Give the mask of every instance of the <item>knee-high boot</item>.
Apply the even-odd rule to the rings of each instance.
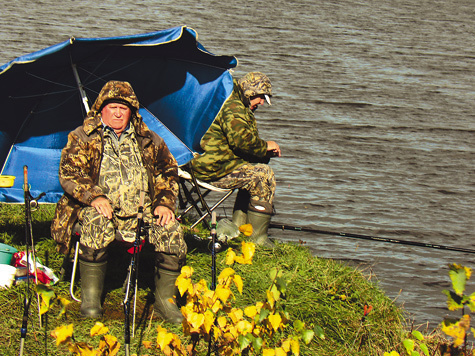
[[[163,254],[158,254],[157,259],[157,264],[155,270],[155,287],[154,298],[155,296],[154,309],[161,318],[169,323],[180,324],[183,320],[183,316],[177,305],[176,297],[178,296],[178,289],[175,284],[177,277],[181,274],[180,270],[175,271],[168,269],[164,269],[163,266],[170,268],[167,262],[163,262]],[[175,259],[173,256],[166,256],[166,260]],[[170,269],[177,269],[178,264]]]
[[[273,248],[274,244],[268,237],[268,229],[272,215],[272,207],[269,203],[263,202],[251,202],[247,215],[247,222],[252,225],[253,229],[252,235],[250,237],[250,241],[262,246]]]
[[[102,316],[103,311],[101,303],[105,276],[107,265],[107,261],[99,262],[87,262],[79,259],[80,274],[81,276],[81,306],[80,311],[82,316],[88,318],[98,318]]]
[[[233,210],[232,222],[238,227],[247,223],[247,214],[250,197],[248,191],[240,189],[237,194]]]

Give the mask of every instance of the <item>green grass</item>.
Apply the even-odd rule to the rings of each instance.
[[[281,269],[288,283],[287,292],[283,305],[293,319],[304,321],[309,328],[323,328],[324,339],[315,337],[309,345],[301,345],[301,355],[381,355],[386,351],[400,349],[400,344],[406,335],[404,316],[404,311],[396,306],[375,283],[369,281],[362,271],[332,260],[313,257],[307,248],[298,244],[278,243],[275,249],[271,250],[257,248],[252,265],[236,265],[232,268],[243,277],[244,289],[242,295],[236,292],[235,307],[241,307],[265,300],[265,292],[271,283],[268,274],[272,266]],[[56,347],[55,341],[49,334],[57,326],[74,323],[75,341],[86,341],[97,347],[98,343],[87,334],[96,321],[80,319],[78,302],[71,302],[66,317],[57,318],[59,307],[55,307],[39,325],[37,302],[34,298],[29,311],[24,355],[71,355],[65,347]],[[124,322],[122,285],[129,258],[123,250],[116,248],[111,251],[106,287],[107,293],[104,304],[105,314],[102,321],[123,345]],[[146,302],[151,300],[152,261],[150,250],[145,249],[140,258],[141,276],[138,300],[139,304],[136,327],[136,334],[131,345],[132,354],[145,355],[159,355],[156,349],[147,350],[140,346],[142,340],[154,341],[156,337],[156,326],[163,323],[159,320],[150,318],[152,308]],[[0,323],[0,355],[18,355],[26,282],[0,291],[0,311],[4,317]],[[59,275],[63,257],[55,251],[56,244],[50,238],[49,227],[55,205],[42,204],[33,214],[33,233],[38,257]],[[23,205],[0,204],[0,241],[20,250],[24,250],[25,222]],[[188,234],[189,250],[187,264],[195,269],[194,280],[211,280],[211,257],[207,242],[198,241]],[[60,281],[53,287],[56,294],[69,299],[69,281]],[[217,253],[217,274],[224,268],[225,251]],[[362,321],[364,305],[371,305],[374,310]],[[181,328],[163,324],[173,332],[182,335]],[[239,248],[239,239],[231,241],[231,247]],[[202,345],[202,355],[206,354],[206,345]],[[80,286],[77,282],[78,294]]]

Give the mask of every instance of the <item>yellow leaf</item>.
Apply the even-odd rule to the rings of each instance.
[[[224,328],[227,324],[227,320],[226,317],[222,316],[218,318],[217,321],[220,328]]]
[[[211,311],[207,310],[204,315],[204,325],[205,331],[209,334],[210,331],[212,326],[214,323],[215,317],[213,313]]]
[[[246,316],[252,319],[253,318],[257,315],[257,307],[255,306],[250,306],[245,308],[244,313]]]
[[[237,275],[234,275],[233,281],[237,288],[240,293],[241,294],[242,294],[243,288],[243,282],[241,276],[236,274]]]
[[[203,279],[194,285],[194,295],[198,294],[207,293],[209,290],[207,286],[207,282]]]
[[[39,315],[42,315],[48,312],[50,308],[49,309],[49,305],[48,305],[42,300],[40,304],[41,305],[39,313],[41,314]]]
[[[240,309],[233,308],[231,312],[229,313],[228,314],[231,319],[235,324],[239,321],[243,319],[243,311]]]
[[[173,335],[170,333],[166,332],[166,329],[163,329],[159,331],[157,337],[157,343],[161,350],[164,351],[165,348],[171,343],[173,339]]]
[[[173,343],[176,348],[181,348],[181,343],[180,339],[176,334],[172,334],[173,339]]]
[[[282,319],[280,315],[278,314],[272,314],[271,316],[270,314],[268,318],[275,332],[276,331],[277,331],[280,325],[281,325]]]
[[[57,346],[64,343],[68,342],[71,337],[72,337],[73,333],[73,324],[68,324],[70,325],[64,326],[64,325],[57,328],[51,332],[51,334],[55,339],[56,337],[56,344]]]
[[[225,268],[220,274],[218,278],[218,282],[221,283],[229,277],[235,274],[235,271],[231,268],[227,267],[229,268]]]
[[[231,292],[229,289],[225,288],[222,286],[218,285],[215,292],[217,297],[224,303],[226,303],[226,302],[229,297],[231,293]]]
[[[75,355],[88,356],[96,356],[97,354],[95,350],[90,346],[83,342],[79,342],[74,344],[69,344],[68,348],[70,352],[71,352]]]
[[[95,336],[105,334],[110,330],[108,328],[104,326],[104,324],[100,322],[96,322],[94,326],[91,329],[90,334],[91,336]]]
[[[275,351],[272,349],[263,349],[263,356],[275,356]]]
[[[245,335],[251,332],[252,332],[253,327],[252,324],[245,320],[240,320],[236,325],[237,330],[241,333],[239,334]]]
[[[281,346],[284,351],[289,352],[290,350],[290,340],[285,340],[282,342],[282,346]]]
[[[226,265],[230,265],[234,264],[234,261],[236,257],[236,253],[231,249],[228,249],[226,256],[226,257],[225,261]]]
[[[216,300],[211,307],[211,310],[215,313],[216,313],[223,308],[223,305],[220,300]]]
[[[272,309],[273,308],[274,308],[275,301],[274,296],[274,294],[269,290],[267,290],[266,293],[268,302]]]
[[[242,242],[242,252],[244,256],[245,259],[251,262],[252,262],[252,259],[255,252],[255,244],[251,242]]]
[[[286,353],[282,348],[276,348],[275,351],[275,356],[285,356],[287,355],[287,351]]]
[[[291,350],[294,356],[299,356],[299,344],[298,340],[291,339]]]
[[[70,301],[65,298],[61,297],[58,297],[57,299],[59,302],[62,308],[59,315],[60,316],[64,315],[66,313],[66,309],[67,307],[70,303]]]
[[[117,338],[115,336],[109,335],[104,335],[101,340],[99,345],[99,349],[102,353],[100,354],[105,354],[105,352],[109,352],[106,354],[112,356],[118,355],[117,354],[120,349],[120,343],[117,342]]]
[[[239,227],[239,231],[244,234],[244,235],[248,237],[252,235],[253,229],[251,224],[244,224]]]
[[[194,329],[199,329],[202,324],[204,323],[205,319],[204,315],[199,313],[192,313],[187,319],[187,320],[191,325]]]
[[[445,319],[441,328],[443,332],[450,336],[454,338],[454,346],[457,347],[463,344],[465,337],[466,332],[469,328],[470,322],[470,315],[464,315],[459,321],[453,323]]]
[[[182,274],[176,279],[176,283],[175,283],[178,288],[180,295],[183,296],[188,289],[189,289],[192,284],[192,282],[190,278],[186,277],[181,277],[183,276]]]
[[[159,325],[157,327],[157,331],[158,333],[163,332],[167,332],[167,329],[162,327],[163,326]]]
[[[184,266],[183,266],[181,270],[181,276],[183,276],[185,278],[191,278],[192,274],[193,274],[194,270],[191,266],[186,266],[188,265]]]

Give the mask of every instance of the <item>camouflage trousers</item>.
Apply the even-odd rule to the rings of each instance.
[[[92,207],[86,207],[80,212],[79,219],[82,224],[80,242],[83,245],[96,250],[107,247],[110,243],[116,239],[131,242],[135,242],[136,234],[137,218],[133,217],[129,218],[119,218],[114,216],[112,220],[107,219],[101,214],[97,213],[96,209]],[[152,216],[149,209],[144,210],[144,223],[149,225],[148,234],[148,240],[154,247],[156,252],[158,252],[178,257],[179,260],[184,260],[187,252],[187,247],[183,235],[183,231],[178,221],[173,221],[162,227],[152,222]]]
[[[211,183],[218,188],[234,189],[236,188],[248,191],[251,199],[255,201],[262,201],[270,203],[272,205],[274,198],[276,187],[275,175],[272,169],[269,165],[260,163],[256,164],[247,163],[241,166],[229,174]]]

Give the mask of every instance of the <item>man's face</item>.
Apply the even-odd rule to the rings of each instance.
[[[124,131],[128,124],[131,116],[131,112],[130,108],[126,105],[118,103],[108,103],[101,111],[102,115],[102,119],[104,124],[112,128],[118,136]]]
[[[261,95],[257,95],[250,98],[250,104],[249,106],[250,110],[254,112],[258,107],[259,105],[263,105],[265,102],[265,97],[262,93]]]

